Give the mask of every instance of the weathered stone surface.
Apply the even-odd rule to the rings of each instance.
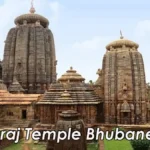
[[[105,122],[108,123],[113,123],[132,124],[145,123],[146,121],[146,87],[145,76],[144,65],[142,55],[137,51],[138,46],[139,45],[131,41],[122,38],[119,40],[115,41],[111,43],[106,47],[107,51],[104,57],[103,62],[103,67],[104,89],[104,100]]]
[[[18,93],[24,93],[25,91],[15,77],[14,78],[12,84],[9,86],[8,91],[11,93],[17,94]]]
[[[85,123],[92,124],[102,122],[105,118],[105,123],[132,124],[136,124],[145,123],[146,121],[150,121],[150,103],[149,99],[150,87],[146,87],[144,65],[142,56],[138,51],[139,45],[122,37],[120,40],[114,41],[106,46],[107,51],[104,56],[102,69],[99,69],[97,73],[99,75],[98,79],[95,83],[89,84],[84,83],[85,79],[79,74],[72,67],[56,81],[56,67],[57,63],[55,53],[55,48],[53,35],[50,29],[48,29],[49,21],[44,17],[34,13],[35,9],[31,7],[30,13],[19,16],[15,20],[16,27],[12,28],[8,33],[5,43],[4,58],[3,62],[0,61],[0,79],[3,78],[4,83],[9,87],[8,90],[16,95],[12,95],[6,91],[7,89],[5,85],[0,81],[0,105],[10,106],[13,105],[18,106],[29,105],[24,108],[31,114],[27,117],[34,119],[39,119],[44,124],[55,124],[57,121],[59,116],[58,114],[65,110],[74,110],[80,113]],[[19,96],[18,93],[24,93],[22,92],[31,93],[45,93],[38,102],[38,97],[34,98],[34,101],[28,101],[31,96],[32,100],[32,95],[27,94]],[[37,102],[36,107],[29,109],[33,102]]]
[[[39,15],[31,13],[17,17],[15,21],[15,22],[17,26],[14,28],[10,29],[5,42],[4,58],[3,63],[3,78],[4,82],[8,87],[13,81],[13,77],[15,76],[25,90],[26,88],[28,93],[42,93],[44,92],[43,87],[45,83],[47,87],[50,83],[52,83],[56,81],[56,63],[55,48],[53,35],[50,29],[48,29],[48,25],[49,23],[47,19]],[[40,85],[39,89],[37,89],[37,85]],[[31,87],[32,84],[32,89]]]
[[[3,91],[7,91],[7,87],[6,86],[3,82],[3,80],[0,80],[0,91],[2,92]]]
[[[100,106],[102,105],[102,101],[100,97],[96,95],[94,91],[90,85],[83,82],[84,78],[74,70],[71,67],[70,70],[69,70],[58,79],[58,83],[52,84],[51,85],[48,91],[46,92],[41,100],[37,102],[37,114],[40,118],[41,123],[52,124],[56,123],[56,122],[58,118],[58,114],[63,111],[69,109],[74,110],[80,113],[82,118],[83,119],[85,123],[94,123],[98,122],[98,118],[97,111],[102,111],[102,109],[99,110]]]
[[[55,129],[57,131],[61,131],[59,130],[66,131],[68,133],[70,127],[72,129],[72,133],[74,131],[78,131],[80,132],[82,136],[78,139],[80,140],[67,139],[62,141],[59,142],[61,143],[56,143],[56,142],[53,144],[54,148],[53,150],[62,150],[60,149],[69,150],[87,150],[86,135],[85,131],[85,127],[83,121],[79,119],[79,115],[76,111],[70,110],[66,110],[68,111],[64,111],[59,115],[60,117],[61,118],[57,121]],[[47,150],[52,150],[52,142],[50,142],[52,141],[48,142],[47,146]]]
[[[1,80],[0,85],[0,108],[1,112],[0,117],[0,125],[3,126],[20,127],[28,127],[28,126],[35,118],[35,109],[34,105],[38,99],[40,95],[38,94],[22,94],[18,93],[16,94],[12,94],[8,92],[6,87]]]

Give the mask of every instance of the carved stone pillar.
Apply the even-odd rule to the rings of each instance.
[[[105,101],[105,105],[104,103],[105,107],[105,123],[108,124],[109,122],[109,106],[108,101]]]
[[[146,105],[145,101],[142,101],[142,123],[145,124],[146,122],[146,110],[145,107],[146,109]]]

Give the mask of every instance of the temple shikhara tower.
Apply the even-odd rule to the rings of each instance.
[[[27,93],[43,93],[50,83],[52,83],[56,81],[56,63],[57,63],[55,55],[55,48],[53,35],[51,31],[48,27],[49,25],[49,21],[44,17],[35,13],[35,8],[34,10],[33,4],[32,6],[29,13],[28,14],[24,14],[16,18],[15,21],[16,27],[12,28],[8,33],[5,43],[4,55],[3,66],[3,73],[2,75],[4,83],[8,86],[12,83],[14,78],[16,78],[20,83]]]
[[[105,121],[106,123],[133,124],[137,124],[140,122],[145,123],[146,121],[146,86],[144,66],[143,60],[142,56],[138,50],[138,44],[129,40],[125,39],[121,36],[122,37],[118,40],[111,43],[106,47],[107,51],[105,55],[104,56],[103,63],[103,67],[104,89],[104,101]]]

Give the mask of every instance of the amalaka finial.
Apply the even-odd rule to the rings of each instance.
[[[120,29],[120,39],[123,39],[124,38],[122,34],[122,31]]]
[[[31,0],[31,4],[30,13],[35,13],[35,9],[33,5],[33,1],[35,0]]]

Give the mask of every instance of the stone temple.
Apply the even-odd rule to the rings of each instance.
[[[39,116],[41,123],[46,124],[54,124],[57,122],[59,114],[63,111],[68,110],[74,110],[80,113],[82,118],[83,119],[85,123],[94,123],[101,120],[102,119],[97,113],[98,111],[99,115],[104,110],[100,109],[103,107],[101,98],[97,95],[96,95],[94,91],[91,87],[91,85],[84,83],[84,78],[79,74],[71,67],[70,70],[69,70],[58,79],[57,83],[51,85],[48,91],[44,94],[42,99],[37,102],[36,107],[36,114]]]
[[[4,57],[2,62],[0,62],[0,76],[2,79],[0,82],[0,108],[1,112],[0,119],[0,125],[16,126],[16,122],[25,126],[35,123],[47,125],[54,125],[58,120],[60,113],[67,110],[75,111],[80,114],[81,119],[87,124],[98,124],[102,123],[111,124],[144,124],[150,121],[150,105],[149,101],[150,97],[150,85],[146,85],[145,76],[144,64],[142,56],[138,50],[139,45],[132,41],[126,39],[121,36],[118,40],[112,42],[106,46],[106,52],[104,55],[102,69],[97,69],[98,79],[92,83],[86,83],[85,78],[76,71],[72,67],[58,79],[56,75],[56,67],[57,63],[55,53],[55,48],[53,35],[51,31],[48,27],[49,21],[44,17],[35,13],[35,9],[31,6],[30,13],[19,16],[15,20],[16,26],[9,31],[7,38],[5,42]]]
[[[122,37],[118,40],[113,42],[106,46],[107,51],[105,55],[104,56],[102,73],[103,71],[103,77],[104,99],[105,121],[107,123],[124,123],[124,124],[128,123],[135,124],[139,122],[139,121],[145,123],[146,121],[146,88],[145,73],[143,60],[142,56],[138,50],[139,45],[129,40],[125,39]]]
[[[43,93],[45,88],[51,83],[55,82],[56,80],[56,65],[55,48],[53,35],[50,29],[48,28],[49,22],[46,18],[40,15],[36,14],[35,15],[35,10],[33,7],[30,9],[30,13],[26,14],[24,14],[16,18],[15,21],[16,27],[12,28],[8,33],[5,43],[4,55],[3,64],[3,71],[2,75],[4,83],[8,86],[13,82],[14,77],[19,81],[22,86],[26,91],[26,93]]]

